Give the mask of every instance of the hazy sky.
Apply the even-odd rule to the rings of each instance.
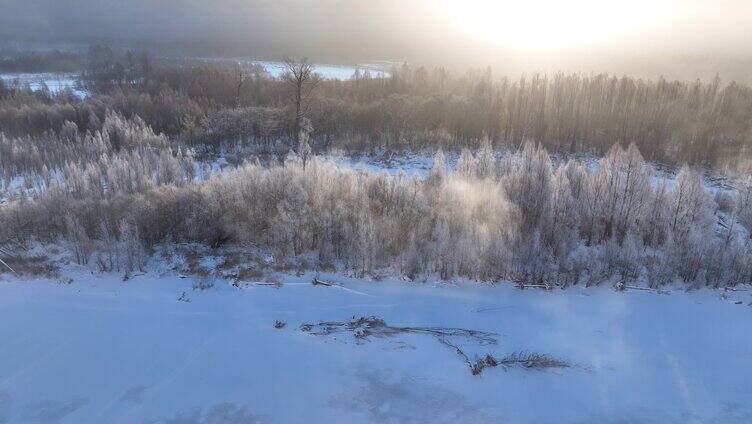
[[[570,53],[582,55],[595,52],[606,54],[673,54],[752,55],[752,0],[518,0],[514,1],[498,0],[0,0],[0,32],[6,37],[36,37],[66,41],[101,39],[117,40],[202,41],[233,41],[268,47],[265,51],[288,49],[297,43],[303,53],[309,48],[314,54],[338,49],[377,59],[445,58],[457,60],[510,56],[564,57]]]

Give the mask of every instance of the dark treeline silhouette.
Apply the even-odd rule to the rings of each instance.
[[[55,50],[51,51],[27,52],[19,52],[7,50],[0,50],[0,72],[12,72],[16,73],[25,72],[31,73],[48,72],[75,72],[81,70],[84,63],[84,58],[80,53]]]
[[[151,72],[151,61],[149,55],[145,51],[137,52],[133,50],[128,50],[121,52],[104,45],[93,45],[88,48],[85,57],[85,66],[83,77],[89,89],[95,92],[106,93],[126,85],[133,86],[143,85],[147,82]]]

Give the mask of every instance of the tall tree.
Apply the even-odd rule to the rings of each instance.
[[[292,88],[294,92],[295,110],[295,128],[296,144],[300,144],[301,136],[302,123],[307,107],[307,100],[320,80],[318,75],[314,71],[313,65],[309,63],[307,58],[302,58],[299,60],[293,60],[289,58],[284,58],[284,64],[286,72],[283,76],[284,81],[288,83]]]

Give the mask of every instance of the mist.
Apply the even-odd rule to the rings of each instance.
[[[504,73],[569,71],[574,72],[605,72],[649,77],[662,76],[684,79],[721,77],[749,81],[752,45],[738,41],[752,38],[752,27],[746,24],[752,17],[752,4],[741,0],[661,0],[653,2],[598,2],[579,0],[560,10],[552,10],[550,2],[534,1],[520,8],[517,2],[500,2],[437,0],[383,0],[361,1],[327,0],[167,0],[161,1],[139,0],[1,0],[0,38],[7,42],[22,41],[83,43],[117,43],[175,49],[194,55],[239,55],[261,58],[278,58],[284,55],[307,56],[319,61],[351,63],[372,60],[401,61],[459,69],[490,66]],[[592,36],[576,45],[545,48],[545,40],[565,37],[567,29],[589,23],[598,19],[597,26],[607,28],[622,24],[624,31]],[[480,37],[472,26],[507,27],[513,23],[526,31],[513,40],[500,36],[495,39]],[[487,18],[480,22],[467,21],[459,23],[451,11],[457,5]],[[528,48],[525,40],[547,29],[551,33],[541,37],[544,48]]]

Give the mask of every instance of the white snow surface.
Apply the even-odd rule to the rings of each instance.
[[[362,75],[367,74],[374,78],[388,77],[390,73],[389,70],[394,63],[383,61],[373,61],[373,63],[368,63],[349,65],[326,64],[316,63],[312,64],[314,70],[321,78],[335,80],[351,80],[357,71]],[[203,58],[193,58],[192,61],[202,63],[220,63],[244,66],[250,65],[261,66],[271,77],[278,78],[285,74],[286,70],[284,62],[278,61],[258,60],[246,58]]]
[[[390,175],[395,176],[401,173],[410,178],[415,177],[423,179],[427,176],[433,166],[433,156],[427,154],[415,153],[405,153],[391,154],[382,153],[374,155],[349,156],[342,154],[330,154],[325,157],[340,166],[358,171],[374,172],[378,173],[385,172]],[[452,169],[456,164],[456,155],[446,154],[447,165]]]
[[[322,78],[338,80],[351,80],[357,70],[362,74],[367,72],[373,78],[385,77],[389,74],[384,65],[372,64],[361,64],[349,66],[345,65],[314,64],[314,72],[319,74]],[[284,63],[271,61],[251,61],[251,63],[262,66],[272,77],[278,78],[283,75],[286,71]]]
[[[325,273],[320,276],[341,286],[312,286],[313,273],[300,276],[279,275],[281,287],[250,285],[237,289],[221,279],[209,290],[193,290],[194,281],[153,265],[148,273],[123,281],[120,275],[93,273],[85,268],[66,266],[62,272],[74,280],[70,285],[44,280],[22,280],[4,273],[0,283],[0,423],[169,423],[173,424],[334,423],[752,423],[752,345],[750,292],[682,291],[660,294],[638,291],[616,292],[607,287],[589,288],[573,287],[563,291],[521,290],[508,285],[418,283],[361,280]],[[392,325],[457,327],[498,333],[496,346],[463,345],[470,356],[491,353],[498,357],[517,351],[544,353],[574,364],[572,368],[542,371],[492,368],[475,377],[457,354],[430,336],[418,334],[358,342],[350,335],[319,336],[300,331],[300,324],[344,320],[374,314]],[[284,329],[274,329],[276,319],[288,323]],[[177,301],[184,292],[189,302]]]
[[[28,86],[32,91],[37,91],[41,90],[46,86],[51,94],[56,94],[66,89],[70,89],[78,97],[82,99],[88,97],[88,92],[77,87],[78,75],[67,73],[0,73],[0,77],[6,85],[22,87]]]

